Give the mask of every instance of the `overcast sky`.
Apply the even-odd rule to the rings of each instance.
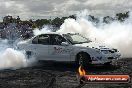
[[[6,15],[11,15],[15,16],[19,15],[20,17],[25,19],[30,18],[34,19],[41,18],[52,18],[58,16],[67,16],[71,14],[76,14],[77,12],[85,9],[88,10],[89,13],[96,16],[100,16],[113,15],[115,13],[127,11],[130,11],[132,8],[132,0],[0,0],[0,18],[1,18]]]

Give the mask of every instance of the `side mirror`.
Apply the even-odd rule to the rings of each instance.
[[[62,42],[61,45],[64,46],[68,46],[70,44],[67,42]]]

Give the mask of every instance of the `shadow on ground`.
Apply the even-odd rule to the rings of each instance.
[[[34,67],[34,68],[46,70],[58,71],[62,72],[60,71],[64,72],[65,71],[78,72],[78,69],[79,67],[72,63],[68,63],[58,62],[54,62],[50,63],[49,61],[49,63],[45,62],[40,62],[35,66]],[[107,66],[101,65],[89,65],[88,67],[84,68],[86,72],[91,72],[89,73],[97,72],[95,73],[102,72],[106,72],[113,71],[119,69],[120,69],[121,66],[119,65],[111,65]]]

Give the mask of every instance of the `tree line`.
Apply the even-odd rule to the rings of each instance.
[[[58,28],[59,27],[63,24],[65,19],[70,18],[76,19],[77,18],[76,15],[70,15],[72,16],[64,17],[59,18],[61,17],[57,17],[51,20],[52,19],[39,19],[33,22],[36,24],[36,27],[40,27],[39,28],[43,26],[44,25],[53,25],[53,26]],[[126,20],[129,16],[129,11],[122,13],[118,13],[114,16],[116,17],[111,17],[109,16],[103,17],[103,22],[105,23],[109,23],[116,20],[121,22],[125,21],[125,18]],[[98,23],[99,22],[99,18],[94,17],[96,16],[88,15],[88,20],[92,21],[93,22]]]
[[[28,25],[32,26],[32,28],[42,28],[44,24],[45,25],[51,25],[55,28],[59,28],[64,22],[64,20],[68,18],[77,19],[76,15],[71,15],[67,17],[57,17],[53,19],[40,19],[34,20],[34,21],[30,19],[30,20],[21,21],[21,23],[26,24],[30,24]],[[130,11],[129,13],[129,11],[122,13],[118,13],[114,16],[116,17],[107,16],[103,17],[103,22],[105,23],[109,23],[116,20],[121,22],[125,21],[125,18],[126,20],[129,16]],[[89,20],[95,23],[99,23],[99,18],[96,17],[91,15],[88,15],[87,19],[88,17],[88,21]],[[19,19],[20,21],[20,18],[16,18]]]

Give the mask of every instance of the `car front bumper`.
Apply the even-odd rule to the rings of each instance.
[[[95,59],[92,59],[92,64],[104,64],[110,62],[114,62],[120,59],[121,58],[121,54],[118,52],[116,53],[110,54],[106,54],[101,57],[101,59],[100,59],[97,57],[92,57]]]

